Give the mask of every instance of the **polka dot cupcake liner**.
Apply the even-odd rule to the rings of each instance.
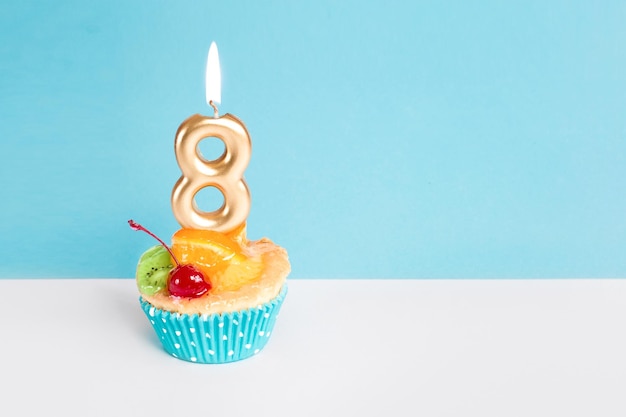
[[[165,350],[171,355],[179,359],[197,363],[214,364],[233,362],[248,358],[258,353],[266,345],[273,330],[279,311],[287,292],[286,284],[277,297],[269,302],[254,308],[235,312],[205,315],[192,315],[168,312],[157,308],[140,298],[141,307],[151,323]]]

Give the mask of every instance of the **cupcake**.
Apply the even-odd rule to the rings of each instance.
[[[130,220],[132,229],[145,231],[159,241],[160,245],[149,248],[140,258],[136,272],[141,306],[167,352],[176,358],[197,363],[226,363],[248,358],[263,349],[272,333],[277,316],[287,291],[285,283],[291,268],[286,251],[266,238],[250,242],[246,236],[246,220],[249,213],[251,200],[250,193],[243,176],[251,156],[251,138],[243,122],[231,114],[219,116],[216,104],[221,102],[220,70],[217,46],[212,42],[207,59],[206,86],[206,101],[214,110],[212,118],[195,114],[184,120],[178,129],[174,142],[174,151],[182,175],[174,186],[171,197],[173,214],[182,228],[173,235],[171,248],[142,226]],[[216,188],[223,196],[223,205],[215,211],[202,211],[195,200],[198,191],[208,187]],[[201,141],[207,138],[217,138],[223,142],[224,152],[215,159],[206,158],[199,147]]]
[[[213,364],[237,361],[253,356],[264,348],[273,332],[275,322],[287,291],[286,280],[290,267],[287,252],[266,238],[254,241],[247,240],[245,224],[228,233],[200,229],[182,228],[173,235],[171,248],[142,226],[130,220],[132,229],[145,231],[161,243],[150,248],[140,257],[135,276],[140,294],[140,303],[165,351],[176,358],[192,362]]]

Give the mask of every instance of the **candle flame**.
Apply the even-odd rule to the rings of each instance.
[[[207,104],[211,105],[211,102],[221,103],[221,74],[220,70],[218,50],[215,42],[212,42],[209,49],[207,61],[206,74],[205,80],[206,84],[206,100]]]

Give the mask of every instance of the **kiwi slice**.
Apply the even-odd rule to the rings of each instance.
[[[167,281],[170,271],[173,267],[173,263],[167,250],[161,245],[156,245],[144,252],[139,261],[136,272],[136,278],[138,287],[141,293],[147,295],[152,295],[167,287]]]

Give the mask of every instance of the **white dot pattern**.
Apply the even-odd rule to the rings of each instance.
[[[224,363],[244,359],[260,352],[267,343],[286,292],[285,287],[279,296],[267,304],[254,308],[233,313],[205,315],[172,314],[154,307],[145,301],[141,300],[142,308],[157,332],[166,351],[176,358],[199,363]]]

